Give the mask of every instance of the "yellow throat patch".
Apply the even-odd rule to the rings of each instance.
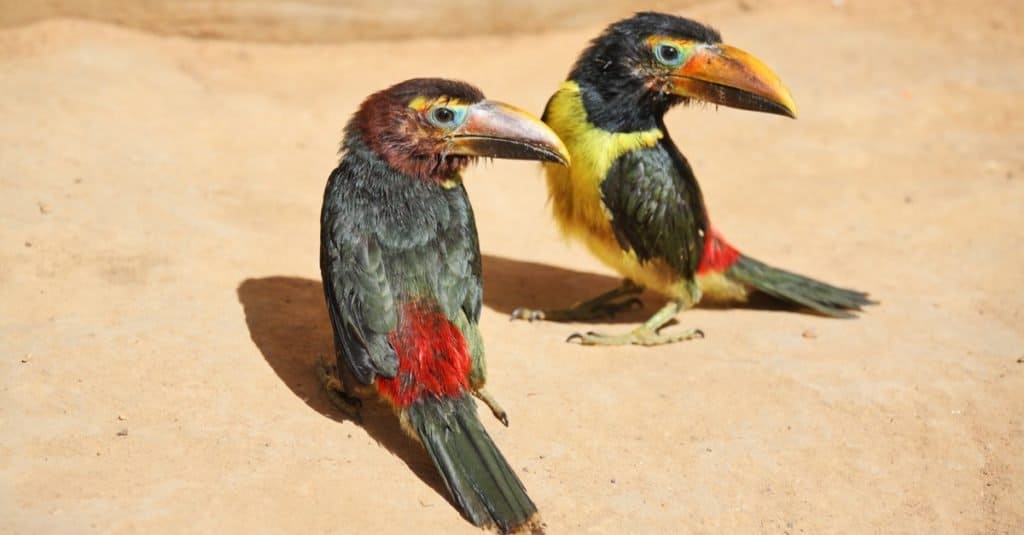
[[[580,225],[595,229],[606,225],[610,217],[601,200],[600,184],[615,160],[624,154],[633,150],[655,146],[664,134],[657,128],[645,131],[624,133],[613,133],[600,129],[589,121],[581,96],[578,84],[571,80],[562,83],[552,98],[545,113],[545,121],[564,142],[569,151],[572,163],[571,168],[545,163],[548,187],[556,218],[565,234],[573,236]]]

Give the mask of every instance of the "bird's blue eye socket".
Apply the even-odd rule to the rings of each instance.
[[[678,66],[683,62],[684,54],[677,45],[666,42],[661,42],[654,45],[654,50],[656,58],[663,64],[670,66]]]
[[[432,108],[428,115],[428,120],[436,127],[448,129],[453,128],[460,125],[465,119],[466,110],[465,107],[447,106],[443,105]]]

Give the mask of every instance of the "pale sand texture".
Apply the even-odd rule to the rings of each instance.
[[[582,348],[562,341],[581,325],[511,323],[506,318],[514,306],[566,304],[615,284],[616,278],[578,246],[563,243],[549,217],[543,180],[535,163],[486,162],[466,175],[485,253],[486,291],[482,328],[489,352],[490,388],[510,412],[511,428],[483,418],[541,510],[551,532],[1021,533],[1024,527],[1024,165],[1024,39],[1018,31],[1024,9],[1016,2],[779,1],[705,4],[689,11],[774,67],[790,87],[800,108],[800,120],[708,107],[674,110],[667,118],[672,134],[696,169],[718,227],[741,249],[765,261],[870,292],[883,302],[852,322],[766,309],[696,309],[680,316],[681,325],[704,328],[708,338],[666,348]],[[401,435],[386,408],[370,403],[363,426],[340,419],[318,387],[311,365],[332,347],[317,266],[319,206],[343,125],[364,95],[416,74],[458,77],[538,113],[581,48],[603,25],[540,35],[319,45],[274,45],[162,37],[95,23],[58,20],[0,32],[0,533],[112,532],[476,533],[447,501],[425,453]]]
[[[642,4],[632,0],[493,0],[483,4],[476,0],[86,0],[0,0],[0,27],[14,26],[48,18],[61,16],[113,23],[163,34],[281,42],[343,42],[367,38],[407,40],[416,37],[446,37],[503,33],[519,33],[600,25],[640,9],[665,11],[705,3],[710,0],[651,0]]]

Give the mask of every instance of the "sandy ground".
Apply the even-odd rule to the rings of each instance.
[[[883,303],[852,322],[778,310],[701,308],[681,315],[680,324],[704,328],[707,339],[669,347],[593,349],[563,343],[580,325],[510,323],[506,315],[516,305],[569,303],[615,283],[615,277],[578,247],[565,244],[549,220],[542,178],[535,164],[495,161],[467,175],[485,253],[486,293],[482,326],[489,352],[490,388],[511,413],[511,428],[484,420],[524,481],[552,533],[820,532],[1019,533],[1024,531],[1024,116],[1024,39],[1015,30],[1022,13],[1016,2],[959,3],[807,0],[711,4],[691,11],[776,68],[793,92],[802,112],[799,121],[709,107],[672,111],[668,127],[696,168],[718,226],[750,255],[870,292]],[[317,268],[318,213],[324,180],[334,164],[341,126],[365,94],[412,75],[447,75],[471,80],[492,96],[538,111],[596,28],[537,36],[293,46],[166,38],[94,23],[53,20],[0,35],[0,532],[476,532],[447,501],[424,453],[400,434],[387,409],[371,403],[360,426],[332,411],[312,374],[312,363],[331,346]]]
[[[42,1],[0,0],[0,27],[15,26],[59,16],[111,23],[164,35],[181,35],[203,38],[220,38],[291,43],[337,43],[369,38],[407,39],[411,36],[430,37],[451,37],[575,29],[590,25],[600,25],[611,19],[628,16],[638,9],[637,0],[557,0],[512,0],[488,2],[484,10],[476,0],[435,0],[412,2],[405,0],[374,0],[370,5],[364,0],[48,0]],[[646,0],[642,8],[655,10],[681,9],[710,0]]]

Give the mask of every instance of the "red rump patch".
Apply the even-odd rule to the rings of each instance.
[[[742,254],[725,241],[724,237],[709,225],[707,234],[705,238],[705,243],[703,255],[697,271],[698,275],[710,272],[720,272],[724,271],[735,263]]]
[[[403,408],[420,399],[430,396],[438,398],[456,397],[469,390],[469,373],[472,365],[467,344],[462,332],[437,308],[426,303],[414,302],[403,306],[397,328],[389,338],[399,357],[398,374],[393,378],[377,377],[376,382],[379,392],[397,406]]]

